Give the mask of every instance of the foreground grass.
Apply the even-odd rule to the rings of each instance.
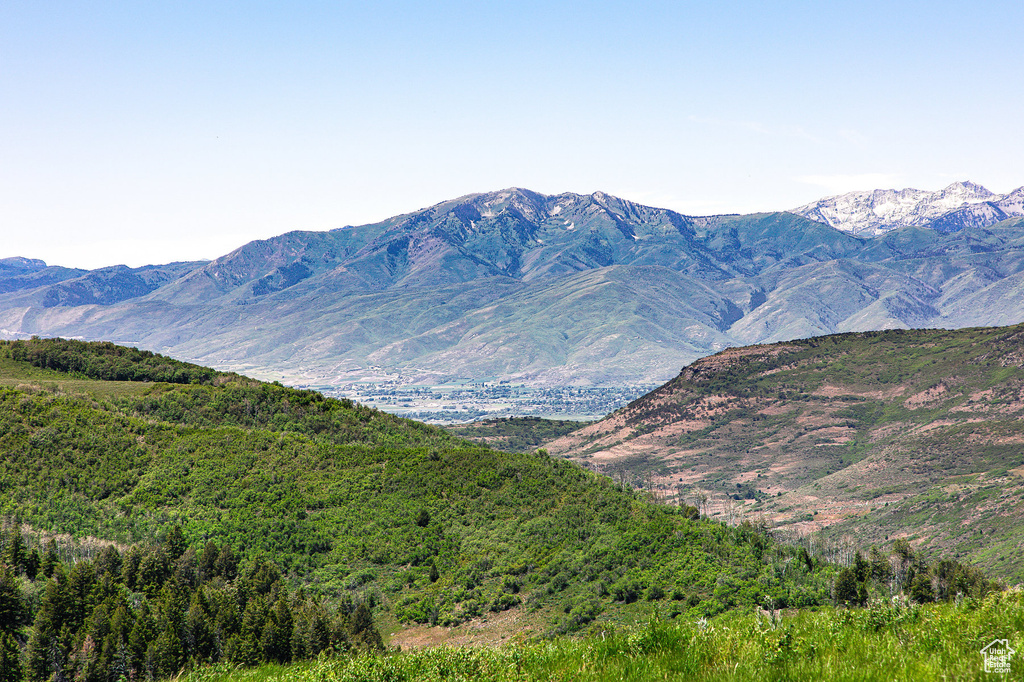
[[[1024,592],[1012,591],[958,604],[918,606],[876,605],[868,609],[807,612],[775,619],[763,614],[729,614],[708,623],[675,623],[657,620],[627,631],[596,633],[585,639],[562,639],[490,649],[439,648],[379,656],[337,657],[287,667],[273,666],[244,670],[221,667],[200,669],[183,678],[184,682],[283,682],[302,679],[317,682],[409,682],[423,680],[481,681],[716,680],[990,680],[1004,677],[985,673],[981,649],[996,639],[1008,639],[1011,648],[1023,652],[1013,661],[1011,679],[1019,679],[1024,668]]]

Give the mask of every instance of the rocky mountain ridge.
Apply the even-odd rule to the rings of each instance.
[[[953,232],[969,227],[985,227],[1006,219],[1024,215],[1024,186],[1004,195],[998,195],[980,185],[970,182],[957,182],[937,191],[931,192],[917,189],[857,191],[829,197],[795,208],[791,212],[858,236],[876,236],[901,227],[921,226],[945,232]]]
[[[436,385],[448,382],[512,381],[535,385],[629,385],[662,383],[690,361],[732,346],[867,329],[1010,324],[1024,319],[1024,219],[948,232],[910,226],[873,238],[857,237],[790,213],[695,217],[630,202],[603,193],[546,195],[516,188],[462,197],[374,224],[320,232],[299,231],[249,243],[213,261],[87,271],[35,266],[0,271],[0,335],[16,338],[32,335],[106,339],[265,378],[326,387],[362,379]]]

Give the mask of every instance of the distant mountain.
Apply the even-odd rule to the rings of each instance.
[[[985,227],[1010,218],[1024,215],[1024,186],[1006,195],[996,195],[980,185],[969,182],[959,182],[935,192],[914,189],[859,191],[825,198],[792,210],[796,214],[858,236],[876,236],[900,227],[923,226],[945,232],[953,232],[969,227]]]
[[[616,478],[626,476],[665,497],[679,496],[690,505],[704,499],[712,516],[770,520],[777,532],[800,536],[823,528],[835,541],[849,535],[860,548],[905,536],[930,554],[963,557],[1015,582],[1024,579],[1024,566],[1017,560],[1024,545],[1024,533],[1019,522],[1024,509],[1024,324],[1011,327],[955,330],[896,330],[837,335],[732,349],[694,362],[669,383],[596,423],[545,445],[552,454],[568,457]]]
[[[857,237],[791,213],[695,217],[633,203],[603,193],[544,195],[519,188],[466,196],[379,223],[324,232],[294,232],[248,244],[214,261],[85,271],[43,267],[18,274],[0,271],[0,336],[23,337],[35,334],[110,340],[261,377],[324,386],[362,378],[401,377],[401,381],[434,384],[455,380],[507,380],[538,385],[619,385],[663,382],[692,360],[734,346],[854,330],[1008,324],[1024,320],[1024,218],[947,233],[919,227],[902,228],[874,238]]]

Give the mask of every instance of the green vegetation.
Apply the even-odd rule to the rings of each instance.
[[[1023,532],[1017,520],[1024,514],[1024,450],[1024,324],[1011,327],[952,330],[895,330],[841,334],[724,351],[686,366],[677,378],[597,424],[566,436],[569,447],[548,447],[555,454],[587,462],[592,455],[609,475],[625,472],[658,495],[697,504],[717,519],[770,517],[775,530],[798,536],[821,530],[823,544],[851,535],[859,545],[882,544],[898,536],[913,536],[917,548],[933,557],[957,555],[1011,581],[1024,578],[1024,566],[1016,560]]]
[[[1024,651],[1024,595],[1018,591],[942,605],[915,605],[874,603],[867,609],[830,609],[792,613],[730,613],[709,621],[667,622],[656,617],[644,626],[608,631],[580,640],[566,639],[483,649],[436,648],[407,653],[326,659],[291,667],[269,667],[240,671],[224,666],[201,669],[184,678],[186,682],[282,682],[298,680],[329,682],[425,682],[439,679],[520,682],[528,680],[602,681],[691,680],[904,680],[911,682],[936,679],[985,680],[995,676],[985,673],[981,650],[994,640],[1007,638],[1012,649]],[[1012,660],[1012,673],[1019,676],[1021,658]]]
[[[252,666],[269,660],[281,663],[315,657],[324,651],[384,650],[366,603],[343,600],[332,611],[300,590],[291,594],[275,564],[256,559],[239,574],[237,558],[228,546],[221,548],[209,541],[199,553],[187,546],[179,526],[173,526],[160,545],[130,549],[122,554],[114,545],[106,544],[93,561],[78,556],[72,565],[59,561],[57,543],[51,538],[41,556],[37,547],[28,550],[20,529],[12,528],[0,541],[4,563],[0,563],[0,609],[3,635],[27,640],[13,680],[73,679],[94,682],[121,679],[161,679],[193,666],[222,661]],[[20,575],[24,593],[20,595],[14,576]],[[21,627],[31,623],[27,636]]]
[[[387,622],[452,625],[519,606],[530,613],[543,631],[567,633],[584,629],[597,619],[661,604],[678,613],[706,616],[770,598],[789,605],[829,602],[832,567],[788,561],[798,550],[773,543],[754,527],[734,528],[698,519],[695,508],[661,506],[609,480],[543,453],[505,454],[459,440],[445,431],[316,394],[219,374],[208,383],[136,383],[137,390],[88,392],[88,381],[76,379],[80,394],[66,393],[58,382],[24,383],[0,391],[0,513],[20,529],[24,523],[36,531],[23,539],[30,556],[44,554],[41,532],[144,546],[180,527],[174,558],[205,553],[210,545],[235,549],[243,577],[273,562],[283,587],[335,604],[365,603]],[[82,594],[75,619],[60,617],[61,646],[69,658],[81,645],[88,610],[107,598]],[[3,368],[19,367],[23,378],[40,370],[21,358],[44,357],[37,347],[61,347],[55,342],[38,340],[0,345]],[[139,615],[138,590],[155,599],[166,580],[147,579],[142,590],[126,576],[123,589],[109,587]],[[103,345],[85,345],[85,356],[119,356]],[[33,564],[19,559],[7,563],[28,577]],[[115,363],[91,371],[102,378],[121,371]],[[32,584],[27,602],[38,601],[48,588]],[[108,617],[123,602],[107,604]],[[226,643],[220,655],[234,661]]]
[[[183,384],[196,383],[209,383],[218,377],[224,379],[229,376],[209,368],[179,361],[151,352],[120,346],[107,342],[87,342],[55,338],[51,339],[34,339],[30,342],[21,341],[3,342],[6,356],[15,361],[23,361],[37,367],[92,379],[112,381],[135,381],[166,382]]]
[[[152,372],[130,370],[108,344],[84,344],[79,361],[63,342],[37,340],[0,344],[0,369],[9,374],[0,393],[0,512],[10,527],[0,538],[0,650],[11,680],[157,678],[208,664],[281,664],[328,653],[384,649],[378,626],[455,625],[517,609],[545,637],[604,632],[654,612],[685,623],[733,611],[864,604],[902,594],[915,602],[983,599],[997,587],[977,571],[953,561],[928,563],[904,541],[895,542],[892,556],[848,554],[836,567],[821,551],[773,542],[764,523],[730,526],[701,517],[696,506],[657,504],[645,495],[546,453],[502,453],[458,439],[450,433],[344,401],[233,375],[192,373],[195,383],[111,382],[109,376],[179,376],[177,362],[150,357]],[[443,653],[397,657],[322,658],[294,669],[305,675],[407,675],[391,665],[433,666]],[[657,626],[661,633],[676,632],[675,652],[690,635],[684,626]],[[75,375],[35,366],[57,356]],[[468,652],[457,659],[470,666],[492,665]],[[736,497],[756,497],[754,487],[735,486]],[[61,376],[72,376],[77,392],[68,392]],[[132,383],[133,390],[111,390],[117,383]],[[93,393],[86,372],[98,377]]]
[[[489,419],[464,425],[458,425],[445,427],[449,433],[506,452],[523,452],[535,450],[548,442],[585,426],[590,422],[544,419],[537,417],[506,417]]]

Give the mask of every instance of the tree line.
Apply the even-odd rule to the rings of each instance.
[[[947,602],[959,598],[983,598],[988,594],[1002,589],[1002,585],[986,577],[982,571],[952,559],[940,559],[930,562],[914,550],[905,538],[898,538],[888,554],[875,547],[871,548],[867,557],[857,551],[850,566],[840,569],[836,574],[833,591],[835,604],[843,606],[866,606],[872,591],[883,594],[887,589],[890,595],[902,595],[919,604],[941,601]]]
[[[119,346],[109,342],[88,342],[57,338],[42,339],[34,336],[31,340],[0,341],[0,353],[14,360],[27,362],[39,368],[53,370],[98,380],[163,382],[181,384],[208,384],[221,374],[213,369],[175,360],[165,356],[136,348]]]
[[[187,545],[180,527],[174,525],[159,544],[120,550],[111,543],[93,560],[61,561],[54,539],[42,547],[31,547],[17,526],[0,535],[0,682],[71,680],[94,682],[165,678],[194,666],[222,661],[248,665],[272,662],[284,663],[316,657],[323,651],[383,650],[382,640],[371,615],[372,603],[347,596],[332,605],[288,587],[275,563],[258,558],[242,566],[230,546],[208,542],[198,549]]]

